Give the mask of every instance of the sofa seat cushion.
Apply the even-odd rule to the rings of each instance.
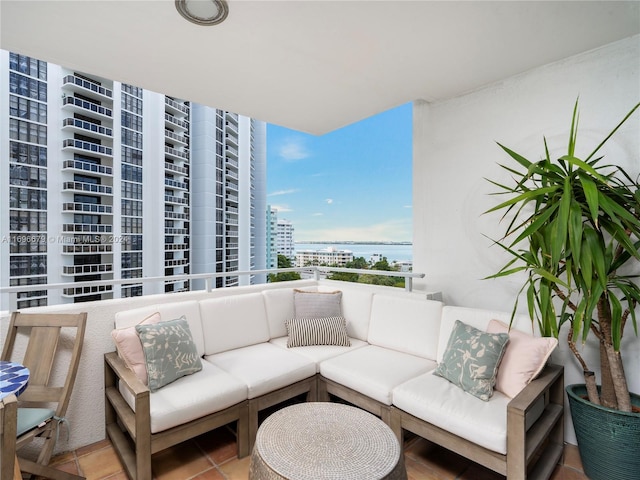
[[[320,367],[320,372],[322,376],[354,390],[387,405],[392,405],[392,390],[397,386],[416,376],[435,368],[436,363],[431,360],[405,353],[373,345],[369,345],[321,362]]]
[[[232,375],[243,381],[248,386],[248,398],[252,399],[313,376],[316,374],[316,364],[311,360],[269,343],[261,343],[216,354],[205,356],[205,360],[212,363]]]
[[[366,342],[355,338],[349,338],[351,343],[351,347],[331,345],[320,345],[296,347],[287,348],[288,336],[276,338],[271,340],[270,343],[282,348],[286,349],[290,352],[300,355],[310,360],[316,364],[316,372],[320,373],[320,363],[323,361],[368,345]]]
[[[247,399],[247,388],[246,384],[218,367],[207,362],[202,362],[202,370],[192,375],[183,377],[150,394],[151,433],[157,433],[219,411],[239,403]],[[120,382],[120,391],[128,405],[135,411],[134,397],[131,392],[122,386],[124,382]]]
[[[497,390],[489,401],[484,401],[467,393],[447,380],[428,372],[400,385],[393,390],[393,404],[400,409],[416,417],[488,449],[501,454],[506,454],[507,445],[506,440],[507,406],[511,399]]]

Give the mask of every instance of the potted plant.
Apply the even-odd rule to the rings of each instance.
[[[629,392],[622,361],[621,342],[627,322],[631,322],[637,335],[636,307],[640,301],[640,289],[637,272],[640,259],[640,185],[622,167],[603,163],[603,157],[595,156],[602,147],[640,106],[636,105],[585,159],[576,157],[576,142],[578,126],[578,101],[576,101],[571,122],[567,154],[552,161],[545,138],[543,159],[531,161],[503,145],[498,144],[519,166],[499,165],[511,175],[514,184],[508,185],[489,180],[500,190],[495,194],[506,194],[510,198],[486,212],[503,211],[508,223],[504,237],[495,242],[511,255],[508,263],[489,279],[524,273],[526,277],[520,293],[525,295],[530,316],[538,325],[542,335],[558,337],[562,325],[568,324],[567,344],[584,371],[585,385],[567,387],[572,415],[585,472],[591,479],[636,478],[640,469],[640,413],[633,413],[633,404],[640,405],[640,397]],[[585,342],[590,334],[600,343],[600,387],[577,344]],[[623,441],[622,445],[606,446],[610,439]],[[632,429],[624,434],[623,425],[630,425]],[[605,416],[598,425],[597,415]],[[584,427],[578,424],[583,420],[589,422]]]

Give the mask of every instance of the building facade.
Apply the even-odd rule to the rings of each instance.
[[[131,278],[128,284],[82,286],[18,293],[18,308],[188,290],[192,286],[183,277],[150,284],[135,281],[143,277],[177,276],[198,272],[226,272],[265,268],[265,220],[262,214],[266,204],[266,127],[263,122],[73,70],[39,60],[0,50],[0,157],[0,230],[0,285],[7,286],[58,284]],[[219,286],[238,285],[238,275],[218,279]],[[247,283],[264,279],[247,277]]]
[[[277,219],[277,254],[285,256],[293,261],[295,258],[295,247],[294,232],[295,230],[292,222],[285,219]]]
[[[274,269],[278,267],[277,257],[278,253],[278,225],[277,210],[268,205],[266,211],[266,232],[267,237],[266,260],[266,269]]]
[[[315,266],[333,266],[344,267],[348,263],[353,261],[353,252],[346,250],[339,250],[332,247],[315,250],[297,250],[295,254],[295,263],[296,267]]]

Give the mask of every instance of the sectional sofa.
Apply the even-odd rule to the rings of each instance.
[[[235,423],[239,458],[250,454],[259,424],[260,413],[293,398],[304,397],[311,402],[341,399],[376,414],[402,439],[405,429],[454,451],[512,479],[549,478],[563,451],[563,369],[546,363],[553,343],[522,333],[532,329],[528,317],[516,316],[511,332],[496,321],[509,322],[511,314],[444,305],[421,294],[392,289],[373,290],[356,284],[323,280],[273,284],[263,289],[232,289],[235,293],[214,291],[208,299],[154,305],[117,313],[114,324],[114,339],[118,350],[105,354],[106,430],[131,479],[151,480],[151,454],[218,427]],[[148,334],[158,335],[158,328],[145,325],[173,325],[174,318],[181,329],[186,323],[191,339],[183,364],[198,363],[195,373],[189,367],[166,385],[156,382],[155,366],[147,362],[148,371],[141,373],[124,345],[134,329],[148,361],[150,357]],[[464,329],[494,345],[493,338],[503,342],[493,374],[483,385],[495,388],[487,395],[451,382],[442,366],[453,365],[455,375],[457,349],[451,339]],[[487,368],[476,365],[471,369],[476,373]],[[322,322],[306,322],[308,318],[321,318]],[[318,324],[330,331],[317,332]]]

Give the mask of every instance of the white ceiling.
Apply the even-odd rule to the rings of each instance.
[[[175,10],[173,0],[120,0],[46,1],[4,0],[0,1],[0,47],[72,68],[211,106],[232,111],[305,132],[321,134],[415,99],[434,101],[454,97],[527,70],[640,33],[640,1],[600,1],[367,1],[310,1],[230,0],[228,20],[218,26],[206,27],[189,24]]]

